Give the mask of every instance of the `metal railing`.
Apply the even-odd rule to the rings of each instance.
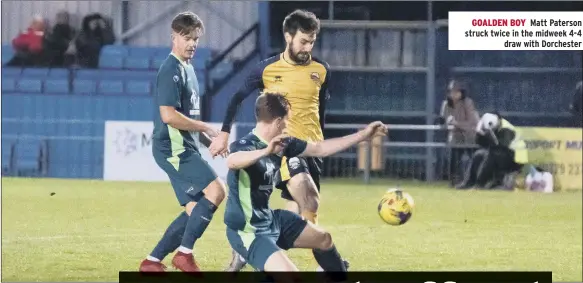
[[[426,180],[427,170],[434,172],[438,180],[449,180],[449,171],[450,146],[442,142],[408,141],[394,141],[389,138],[380,144],[380,150],[376,143],[363,143],[324,159],[323,178],[362,178],[363,182],[370,183],[372,178],[410,180]],[[37,119],[27,119],[3,118],[2,123],[3,128],[8,129],[17,127],[18,131],[3,131],[3,141],[14,142],[30,140],[48,141],[48,152],[51,157],[48,161],[48,177],[75,178],[101,178],[100,173],[103,169],[103,145],[104,139],[103,132],[98,130],[103,127],[104,121],[83,120]],[[326,131],[328,139],[364,128],[367,124],[327,124]],[[447,131],[446,127],[431,125],[398,125],[390,124],[389,129],[389,136],[396,131]],[[251,123],[236,123],[239,138],[244,135],[255,125]],[[425,168],[426,149],[433,149],[435,153],[431,157],[431,168]],[[67,164],[68,168],[60,167]],[[69,172],[73,167],[76,171]]]
[[[434,179],[434,174],[437,163],[443,159],[436,156],[435,149],[443,149],[448,150],[449,144],[444,142],[422,141],[392,141],[383,137],[380,142],[376,143],[374,139],[369,142],[364,142],[357,146],[353,147],[351,154],[345,152],[329,157],[328,163],[331,168],[339,167],[334,162],[344,162],[345,165],[347,160],[339,160],[340,158],[360,160],[362,164],[352,170],[356,169],[362,173],[363,182],[367,184],[371,183],[371,177],[375,171],[378,177],[384,178],[391,177],[398,177],[400,169],[408,167],[413,170],[409,172],[403,172],[413,179],[426,180],[430,180]],[[409,125],[389,124],[389,138],[392,131],[447,131],[449,128],[438,125]],[[367,124],[333,124],[325,126],[327,131],[335,130],[358,129],[364,128]],[[404,154],[394,154],[388,151],[391,149],[416,149]],[[413,163],[424,161],[429,157],[429,161],[413,166]],[[377,164],[373,167],[373,159],[377,159]],[[391,160],[390,156],[399,157]],[[354,148],[358,151],[355,155]],[[329,176],[334,175],[329,171]]]
[[[462,157],[457,155],[457,149],[470,151],[474,149],[476,145],[452,145],[446,142],[437,142],[424,140],[418,141],[409,140],[401,141],[391,140],[391,133],[398,131],[405,131],[446,132],[454,127],[438,125],[388,124],[389,136],[379,141],[363,142],[337,154],[324,158],[323,178],[359,178],[368,185],[372,179],[386,179],[432,181],[446,181],[453,185],[460,178],[453,172],[459,165],[452,164],[452,159],[457,160]],[[349,132],[353,132],[364,128],[368,124],[326,124],[325,129],[326,137],[331,138],[345,135]],[[255,125],[251,123],[237,123],[238,133],[243,134]],[[463,150],[461,154],[467,153]]]

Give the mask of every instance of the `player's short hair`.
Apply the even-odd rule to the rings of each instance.
[[[171,26],[172,30],[177,33],[181,35],[185,35],[191,33],[198,28],[200,29],[201,35],[204,31],[204,26],[203,22],[198,15],[192,12],[183,12],[176,15],[172,21]]]
[[[320,30],[320,22],[314,13],[307,11],[298,9],[294,11],[286,16],[283,22],[283,30],[284,34],[289,32],[291,36],[295,36],[298,30],[304,33],[311,34],[313,33],[318,34]]]
[[[284,95],[277,93],[262,93],[257,99],[255,105],[255,114],[257,122],[270,122],[278,118],[282,118],[286,116],[289,112],[291,106],[290,106],[289,102]]]

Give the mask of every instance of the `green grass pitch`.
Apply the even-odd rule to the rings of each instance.
[[[377,204],[383,192],[395,184],[388,181],[377,181],[367,187],[358,181],[336,180],[324,182],[320,218],[321,224],[330,231],[341,254],[350,261],[352,270],[422,271],[454,270],[552,270],[554,281],[582,281],[582,192],[559,193],[547,195],[523,192],[455,191],[438,184],[412,183],[403,184],[402,188],[410,193],[416,201],[416,210],[411,220],[403,226],[393,227],[382,223],[376,212]],[[177,205],[171,188],[166,183],[114,182],[75,180],[2,178],[2,281],[117,281],[119,270],[136,270],[140,262],[152,249],[167,226],[181,210]],[[223,205],[203,237],[198,241],[195,250],[196,257],[204,270],[221,270],[229,260],[230,250],[225,234],[223,220]],[[288,254],[301,270],[313,270],[317,267],[309,250],[294,250]],[[281,207],[283,203],[277,190],[272,198],[274,208]]]

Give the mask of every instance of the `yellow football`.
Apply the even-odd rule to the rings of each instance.
[[[380,202],[378,206],[378,213],[382,220],[388,224],[396,226],[406,224],[404,223],[408,222],[412,215],[414,207],[414,201],[410,194],[400,189],[390,189],[383,195]]]

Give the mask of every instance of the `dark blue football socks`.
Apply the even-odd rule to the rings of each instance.
[[[169,226],[165,232],[162,238],[158,243],[150,255],[152,257],[160,261],[161,261],[169,254],[175,250],[179,247],[183,237],[188,221],[188,216],[186,212],[182,212]]]
[[[193,209],[187,223],[186,227],[181,243],[181,248],[192,250],[197,239],[201,237],[211,221],[213,217],[214,213],[217,209],[217,206],[210,202],[206,197],[202,197],[197,203]]]

